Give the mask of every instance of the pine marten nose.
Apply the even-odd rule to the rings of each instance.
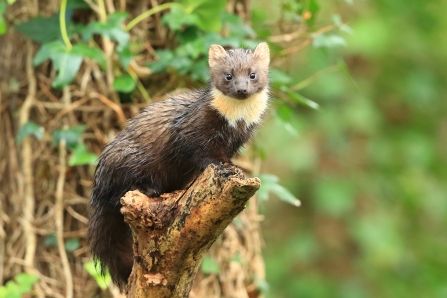
[[[244,94],[248,91],[245,89],[238,89],[237,92],[239,94]]]

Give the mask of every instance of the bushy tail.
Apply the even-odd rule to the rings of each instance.
[[[120,212],[120,205],[108,211],[106,208],[95,208],[90,211],[90,216],[87,239],[89,244],[95,261],[100,263],[101,271],[103,275],[108,271],[111,276],[113,282],[123,290],[126,285],[132,269],[133,263],[133,250],[132,246],[133,242],[130,228],[124,221],[123,215]]]

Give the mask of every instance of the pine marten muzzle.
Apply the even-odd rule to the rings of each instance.
[[[114,283],[123,289],[131,272],[133,263],[132,237],[131,232],[120,212],[120,199],[127,191],[137,189],[149,196],[158,196],[162,193],[183,189],[211,163],[231,163],[231,158],[252,136],[267,108],[269,99],[268,80],[268,71],[270,59],[269,49],[267,43],[261,43],[254,50],[238,49],[227,51],[219,45],[212,45],[209,50],[210,81],[207,88],[168,96],[166,100],[152,103],[139,114],[130,120],[126,128],[117,135],[115,139],[108,144],[100,156],[94,177],[92,196],[90,204],[90,217],[88,231],[88,239],[94,259],[101,264],[102,274],[108,269]]]

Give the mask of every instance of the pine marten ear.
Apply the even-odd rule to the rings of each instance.
[[[264,42],[258,44],[255,49],[253,53],[253,55],[259,62],[267,67],[268,67],[270,60],[270,53],[268,44]]]
[[[226,51],[225,50],[222,46],[214,44],[210,46],[209,53],[209,66],[212,68],[216,66],[222,62],[222,58],[223,60],[227,55]]]

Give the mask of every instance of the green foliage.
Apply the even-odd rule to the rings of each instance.
[[[23,297],[22,295],[31,293],[33,285],[38,281],[38,277],[30,274],[22,273],[15,276],[14,280],[7,281],[5,285],[0,286],[0,298],[19,298]]]
[[[85,131],[86,127],[85,125],[79,125],[67,129],[59,130],[55,130],[53,133],[53,145],[58,145],[61,140],[65,140],[67,148],[74,149],[82,142],[82,133]]]
[[[57,245],[57,239],[56,235],[52,234],[50,234],[46,236],[43,243],[45,247],[56,247]]]
[[[294,91],[292,87],[293,78],[284,72],[278,69],[272,68],[270,70],[270,82],[272,86],[285,93],[289,97],[287,98],[296,102],[304,105],[313,109],[318,109],[319,105],[315,102],[311,100],[306,98],[297,92]]]
[[[83,143],[82,134],[85,131],[86,127],[85,125],[79,125],[67,129],[59,130],[55,130],[53,133],[53,145],[57,145],[62,140],[66,141],[66,146],[73,152],[68,162],[69,167],[70,166],[85,165],[90,164],[94,165],[97,159],[97,155],[88,151],[86,145]]]
[[[60,31],[59,14],[55,14],[48,18],[42,17],[37,17],[26,22],[18,24],[15,27],[18,31],[25,35],[28,38],[34,41],[38,42],[42,44],[48,43],[56,40],[61,37]],[[70,22],[69,24],[72,29],[75,26]],[[66,18],[70,17],[70,13],[67,13]]]
[[[114,41],[118,43],[117,51],[120,52],[129,44],[130,37],[129,33],[124,30],[121,25],[122,21],[128,17],[128,13],[117,12],[109,15],[106,22],[104,23],[98,21],[92,22],[87,25],[82,32],[82,36],[84,41],[86,41],[92,38],[94,34],[98,34],[104,37],[109,38]]]
[[[23,142],[24,138],[30,135],[32,135],[38,139],[40,141],[43,137],[44,133],[44,128],[31,121],[28,121],[28,122],[21,126],[17,135],[16,140],[17,144],[21,144]]]
[[[95,279],[99,287],[103,290],[107,289],[111,283],[112,281],[110,276],[108,273],[104,276],[103,276],[98,272],[94,261],[90,261],[83,264],[84,269]]]
[[[68,252],[72,252],[76,250],[80,247],[79,239],[77,238],[70,238],[72,239],[68,239],[64,244],[65,250]],[[56,235],[52,234],[48,235],[47,235],[44,240],[44,246],[49,247],[57,247],[58,243],[58,241]]]
[[[262,183],[260,188],[257,193],[259,199],[266,201],[270,192],[274,194],[283,201],[298,207],[301,203],[292,193],[282,186],[278,184],[279,178],[273,175],[265,174],[259,176]]]
[[[440,10],[447,9],[446,2],[438,0],[429,5],[422,3],[408,5],[408,1],[398,0],[391,5],[387,0],[355,2],[349,8],[319,1],[321,11],[313,27],[323,20],[336,24],[338,29],[317,36],[309,50],[301,52],[303,56],[291,62],[290,71],[283,71],[289,77],[277,76],[275,89],[285,85],[320,104],[318,112],[304,110],[299,106],[277,104],[276,112],[282,122],[293,124],[296,134],[281,129],[276,118],[262,127],[260,142],[268,154],[264,171],[275,172],[281,180],[302,202],[302,207],[294,210],[272,200],[266,201],[266,220],[264,225],[266,272],[270,287],[266,297],[443,297],[447,294],[445,285],[447,260],[447,242],[443,236],[447,221],[446,186],[447,170],[445,127],[447,107],[445,81],[447,61],[440,47],[447,44],[445,32],[446,20]],[[330,15],[338,9],[351,27],[345,27],[339,15]],[[322,72],[316,80],[314,74],[329,67],[336,71]],[[333,34],[344,38],[332,38]]]
[[[82,62],[82,56],[72,53],[71,50],[67,50],[64,44],[60,41],[55,41],[43,44],[34,59],[33,64],[37,66],[47,59],[51,59],[54,68],[57,72],[57,76],[51,85],[55,88],[61,88],[70,84],[73,80],[79,69]]]
[[[72,252],[76,250],[80,247],[79,239],[77,238],[72,238],[68,240],[64,243],[65,250],[68,252]]]
[[[116,91],[127,93],[131,92],[136,86],[136,81],[129,75],[121,75],[123,76],[116,77],[113,83],[113,86]]]
[[[7,6],[5,2],[0,2],[0,35],[4,35],[7,31],[7,26],[6,21],[3,15],[5,13],[6,9]]]
[[[86,145],[82,143],[80,143],[74,148],[73,153],[68,162],[69,167],[70,166],[85,165],[91,164],[89,165],[93,165],[96,163],[98,156],[95,154],[88,151]]]
[[[264,279],[257,277],[259,276],[254,276],[254,280],[257,286],[257,288],[262,292],[260,293],[264,293],[268,292],[269,288],[270,288],[268,282]]]
[[[208,256],[204,256],[206,257],[202,260],[201,267],[200,266],[201,270],[204,274],[217,274],[221,271],[220,270],[219,264],[214,261],[214,259]]]
[[[212,1],[208,0],[180,0],[179,3],[183,5],[184,11],[188,14],[193,14],[194,16],[192,19],[194,20],[193,24],[199,28],[204,31],[212,31],[216,32],[220,30],[222,24],[220,19],[215,17],[220,14],[224,8],[227,0],[216,0]]]

